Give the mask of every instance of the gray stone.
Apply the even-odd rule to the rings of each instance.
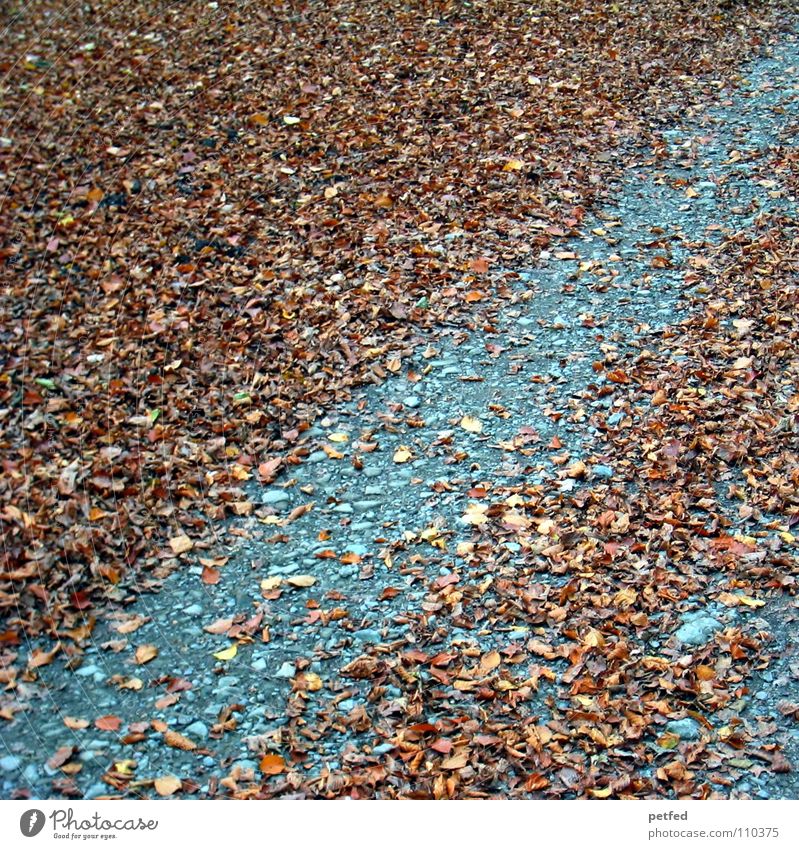
[[[208,738],[209,730],[205,723],[197,719],[185,728],[185,732],[188,737],[198,739],[204,741]]]
[[[678,735],[682,740],[693,741],[701,739],[701,726],[696,720],[689,718],[671,721],[665,727],[667,732]]]
[[[90,665],[88,666],[83,666],[78,669],[75,674],[80,677],[87,677],[92,676],[99,672],[102,674],[100,669],[95,665]]]
[[[289,679],[294,677],[296,673],[296,668],[294,664],[290,662],[286,661],[280,667],[276,674],[277,677]]]
[[[593,466],[593,472],[594,476],[604,478],[612,478],[614,474],[614,470],[608,466],[600,464]]]
[[[420,399],[416,395],[411,395],[404,398],[402,402],[404,406],[411,408],[417,408],[420,403]]]
[[[383,743],[373,748],[372,751],[373,754],[385,754],[391,751],[395,748],[392,744],[388,743]]]
[[[380,633],[374,629],[359,629],[353,633],[353,638],[362,642],[380,643],[382,640]]]
[[[307,458],[307,462],[312,463],[317,463],[325,461],[327,458],[327,454],[323,451],[319,450],[311,453]]]
[[[29,783],[33,783],[40,778],[40,772],[38,768],[35,764],[30,764],[24,768],[22,775],[24,779]]]
[[[0,770],[7,772],[12,772],[18,769],[21,763],[20,758],[10,755],[0,758]]]
[[[260,672],[265,670],[267,665],[266,659],[261,657],[253,661],[251,665],[252,669]]]
[[[706,614],[700,614],[689,619],[678,629],[675,635],[680,642],[686,645],[704,645],[712,636],[712,635],[722,627],[721,623],[716,619]]]
[[[261,503],[267,505],[285,502],[289,500],[289,495],[285,490],[277,489],[269,489],[262,493],[261,498],[260,496]]]
[[[90,786],[84,795],[84,799],[94,799],[101,796],[109,795],[115,791],[104,783],[99,782]]]
[[[374,500],[359,500],[352,503],[355,509],[362,511],[370,510],[380,506],[380,501]]]
[[[372,466],[365,466],[363,469],[363,474],[368,478],[375,478],[380,476],[384,473],[380,468]]]
[[[196,603],[188,606],[183,609],[183,612],[191,616],[197,616],[202,614],[203,610],[202,606]]]

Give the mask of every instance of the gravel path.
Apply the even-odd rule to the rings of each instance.
[[[366,681],[339,682],[335,673],[370,647],[413,649],[424,615],[427,653],[457,644],[473,646],[476,656],[500,648],[517,635],[440,623],[428,597],[429,582],[469,568],[463,553],[473,539],[468,507],[482,488],[523,482],[567,489],[551,460],[553,443],[586,463],[589,482],[623,478],[634,489],[635,473],[622,459],[597,453],[600,434],[591,423],[599,411],[611,426],[630,413],[614,405],[592,363],[609,353],[651,346],[686,307],[681,296],[691,261],[726,234],[747,228],[765,210],[796,212],[791,196],[778,185],[752,179],[752,165],[795,128],[799,113],[795,83],[799,49],[793,38],[751,67],[739,90],[710,111],[663,130],[661,150],[617,153],[630,159],[623,182],[608,188],[609,203],[579,224],[579,233],[529,271],[498,273],[496,299],[475,305],[473,328],[447,327],[417,347],[415,357],[386,379],[328,413],[306,437],[303,461],[285,470],[266,488],[247,480],[241,518],[222,531],[219,550],[193,553],[157,594],[147,595],[99,624],[79,665],[70,671],[61,657],[37,670],[39,678],[20,684],[19,698],[29,706],[0,728],[0,796],[152,794],[152,779],[172,774],[184,779],[183,791],[215,793],[218,781],[243,784],[298,709],[295,680],[302,675],[315,712],[326,717],[325,733],[306,752],[309,775],[345,769],[353,751],[382,755],[393,747],[353,719],[371,690]],[[797,732],[775,707],[792,694],[799,669],[791,651],[796,639],[795,610],[788,601],[747,614],[739,609],[699,609],[682,620],[678,636],[686,645],[701,641],[732,617],[760,618],[781,644],[775,664],[752,681],[753,699],[741,699],[740,717],[771,716],[774,735],[789,756],[797,751]],[[797,798],[793,773],[744,775],[727,795]],[[526,711],[544,715],[560,696],[550,681],[531,696]],[[699,733],[695,720],[683,719],[671,729],[685,740]],[[503,563],[512,570],[520,546],[508,541]],[[195,745],[163,745],[169,732],[178,732]],[[566,579],[553,573],[545,579],[556,586]],[[402,697],[389,686],[386,699]]]

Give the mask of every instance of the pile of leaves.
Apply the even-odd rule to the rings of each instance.
[[[380,380],[414,349],[419,329],[457,322],[478,327],[490,320],[498,269],[530,264],[539,251],[573,232],[624,160],[620,152],[677,109],[721,88],[735,65],[773,34],[780,3],[662,2],[387,2],[338,2],[129,4],[64,10],[60,3],[5,4],[0,105],[0,268],[2,532],[3,683],[13,687],[22,638],[50,634],[56,648],[73,654],[92,631],[95,609],[157,585],[191,550],[216,546],[220,522],[237,511],[242,482],[259,475],[266,480],[307,453],[302,437],[319,411],[359,382]],[[624,638],[603,632],[606,605],[598,603],[590,653],[581,628],[564,650],[592,663],[597,653],[611,672],[624,662]],[[674,457],[690,456],[696,468],[723,449],[710,417],[698,443],[675,434]],[[585,562],[638,556],[605,552],[609,539],[583,538],[580,556]],[[672,404],[695,428],[699,401],[683,386]],[[633,522],[664,506],[630,507],[619,494],[614,511]],[[626,532],[593,502],[584,507],[608,534]],[[653,485],[676,466],[653,445]],[[525,517],[548,507],[535,492],[519,494]],[[682,522],[693,490],[688,486],[669,509]],[[495,582],[503,593],[520,593],[527,575]],[[783,484],[770,484],[761,510],[786,497]],[[52,654],[27,657],[27,677]],[[725,390],[725,402],[747,400],[733,387]],[[568,596],[538,600],[564,609]],[[588,579],[579,596],[601,593]],[[726,549],[708,548],[721,563]]]

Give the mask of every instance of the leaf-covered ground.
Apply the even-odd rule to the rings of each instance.
[[[6,4],[0,99],[2,315],[2,683],[3,787],[6,795],[103,795],[684,797],[792,796],[798,705],[791,700],[797,498],[796,158],[792,149],[799,114],[792,74],[799,57],[781,5],[728,2],[563,3],[122,4],[65,12],[58,3]]]

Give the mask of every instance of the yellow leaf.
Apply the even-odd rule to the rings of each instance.
[[[305,672],[303,674],[305,685],[309,691],[317,691],[321,689],[323,685],[321,677],[317,674],[313,672]]]
[[[613,791],[612,787],[608,786],[601,789],[592,788],[590,791],[592,795],[596,798],[600,798],[602,799],[607,798],[611,795]]]
[[[137,761],[129,759],[114,762],[114,770],[119,773],[128,776],[132,775],[137,766]]]
[[[260,589],[263,591],[271,591],[281,586],[283,580],[281,576],[271,576],[262,580],[260,584]]]
[[[227,648],[214,653],[213,656],[217,659],[221,661],[225,661],[232,660],[236,656],[237,652],[237,645],[234,643]]]
[[[461,427],[470,432],[475,433],[482,433],[483,427],[482,422],[478,419],[469,415],[465,415],[460,422]]]
[[[412,452],[405,446],[400,446],[395,452],[393,456],[393,461],[398,464],[408,462],[413,456]]]
[[[503,168],[504,172],[521,170],[524,166],[524,161],[517,159],[510,159]]]
[[[309,575],[295,575],[287,578],[287,582],[293,586],[298,587],[310,587],[316,583],[316,578]]]
[[[476,503],[470,503],[467,507],[466,512],[462,518],[463,521],[472,525],[481,525],[487,522],[488,518],[486,514],[488,508],[487,505]]]
[[[585,644],[592,647],[603,647],[605,644],[605,639],[601,632],[592,628],[588,630],[588,631],[584,639]]]
[[[680,739],[679,735],[670,732],[666,732],[656,741],[661,748],[668,749],[674,749],[680,743]]]
[[[347,442],[349,438],[348,434],[344,432],[337,432],[329,435],[329,439],[334,442],[338,442],[340,443]]]
[[[766,602],[747,596],[743,595],[739,597],[740,602],[745,605],[752,608],[759,608],[764,606]]]
[[[295,125],[301,122],[301,120],[299,117],[286,115],[287,116],[283,116],[283,120],[286,125]]]

